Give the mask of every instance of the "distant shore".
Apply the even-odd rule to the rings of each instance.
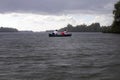
[[[0,27],[0,32],[17,32],[19,31],[15,28],[2,27]]]

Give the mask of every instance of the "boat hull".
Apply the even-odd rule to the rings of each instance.
[[[71,34],[67,34],[63,35],[59,34],[55,35],[56,34],[49,34],[49,37],[69,37],[73,35]]]

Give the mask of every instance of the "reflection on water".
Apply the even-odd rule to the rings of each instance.
[[[0,33],[0,80],[120,80],[119,73],[120,75],[120,48],[119,50],[120,44],[120,35],[116,34],[112,34],[94,33],[73,33],[73,37],[48,37],[48,33]]]

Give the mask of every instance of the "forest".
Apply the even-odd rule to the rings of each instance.
[[[69,24],[65,27],[60,29],[59,31],[63,31],[66,30],[70,32],[98,32],[111,33],[120,33],[120,0],[115,4],[114,5],[114,11],[113,9],[114,20],[112,24],[113,25],[107,26],[100,26],[100,23],[93,23],[90,25],[83,24],[81,25],[73,26],[70,24]]]
[[[83,24],[81,25],[73,26],[70,24],[67,25],[67,27],[62,28],[58,31],[62,31],[66,30],[70,32],[103,32],[109,29],[109,27],[107,26],[100,26],[100,23],[92,23],[91,25],[87,25]]]
[[[110,28],[109,32],[116,33],[120,33],[120,0],[114,5],[113,16],[114,14],[114,20],[112,25],[111,26],[111,30]]]
[[[14,28],[2,27],[0,27],[0,32],[18,32],[18,30]]]

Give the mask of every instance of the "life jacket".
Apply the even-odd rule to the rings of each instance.
[[[65,35],[64,32],[61,32],[62,35]]]

